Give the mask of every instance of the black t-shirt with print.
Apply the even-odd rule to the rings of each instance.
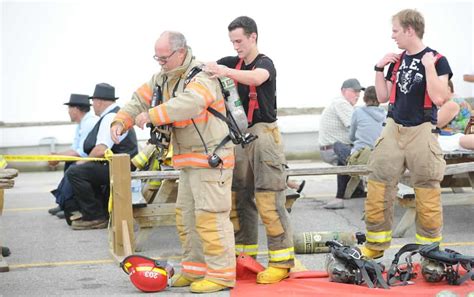
[[[260,122],[272,123],[277,120],[276,86],[276,70],[272,60],[263,54],[259,54],[249,65],[242,64],[241,70],[251,70],[255,68],[259,68],[266,69],[270,74],[268,79],[262,84],[256,87],[259,109],[255,109],[253,115],[253,120],[250,126]],[[246,114],[248,114],[249,102],[249,86],[239,83],[238,86],[238,93],[242,102]],[[218,64],[226,66],[230,68],[235,68],[240,60],[239,56],[228,56],[217,61]]]
[[[386,116],[393,118],[395,122],[404,126],[417,126],[428,120],[424,118],[424,100],[426,87],[425,68],[421,61],[424,54],[428,52],[433,52],[436,56],[436,52],[427,46],[424,50],[414,55],[409,55],[405,53],[397,74],[396,85],[391,86],[397,88],[396,91],[395,103]],[[438,76],[448,74],[451,79],[452,73],[448,60],[443,56],[437,62],[435,66]],[[431,123],[437,124],[437,107],[433,104],[431,111]],[[392,74],[395,63],[392,62],[385,78],[390,81]]]

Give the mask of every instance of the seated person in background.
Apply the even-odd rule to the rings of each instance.
[[[73,142],[70,149],[65,151],[54,153],[53,154],[58,155],[80,157],[87,157],[87,154],[84,152],[83,147],[84,141],[91,130],[99,119],[93,112],[90,112],[90,104],[88,95],[75,94],[71,94],[69,102],[63,104],[68,106],[68,111],[71,121],[78,124],[75,131]],[[63,177],[57,189],[50,192],[56,197],[56,202],[59,206],[49,209],[48,211],[51,215],[55,215],[60,218],[64,218],[64,204],[66,200],[72,199],[72,189],[69,182],[66,177]],[[59,161],[49,161],[49,167],[55,167],[58,165]],[[64,172],[72,165],[76,162],[65,162]]]
[[[361,91],[366,90],[360,84],[357,79],[352,78],[343,82],[341,89],[341,96],[334,99],[329,106],[324,109],[321,116],[319,135],[319,142],[321,159],[325,162],[333,165],[337,165],[337,156],[334,151],[333,146],[335,142],[340,142],[349,146],[350,144],[349,133],[351,117],[354,110],[354,106],[357,102]]]
[[[372,149],[376,140],[380,135],[386,115],[385,110],[379,106],[374,86],[370,86],[365,91],[363,99],[367,106],[357,107],[352,115],[349,133],[349,138],[354,145],[350,146],[339,142],[334,143],[334,150],[338,157],[338,165],[347,165],[347,161],[351,155],[354,155],[368,147]],[[343,200],[347,185],[351,177],[348,175],[338,175],[337,192],[336,199],[328,203],[324,208],[329,209],[340,209],[344,208]],[[365,192],[362,183],[359,183],[358,189],[353,193],[352,197],[365,197]]]
[[[365,90],[365,88],[361,86],[358,80],[354,78],[343,81],[341,88],[341,95],[333,100],[332,101],[329,106],[324,109],[321,116],[319,135],[320,156],[323,161],[332,165],[341,165],[335,151],[334,144],[338,142],[350,151],[350,146],[351,142],[349,138],[349,133],[351,118],[354,111],[354,106],[358,101],[361,91]],[[340,178],[338,174],[338,182]],[[337,193],[335,197],[339,197]]]
[[[441,135],[450,135],[458,133],[463,133],[470,119],[471,113],[471,105],[462,98],[457,97],[454,93],[454,89],[453,84],[449,79],[448,84],[450,92],[450,100],[445,103],[439,108],[438,113],[438,120],[437,127],[441,129]]]
[[[472,106],[462,98],[458,98],[454,93],[453,81],[449,80],[448,83],[451,99],[441,106],[438,111],[438,122],[437,127],[440,128],[440,135],[453,135],[459,133],[464,133],[472,115]],[[468,134],[469,135],[464,135],[459,138],[459,146],[464,149],[474,150],[474,134]]]
[[[80,230],[106,228],[108,221],[108,197],[107,190],[110,183],[109,170],[109,163],[106,161],[93,161],[87,162],[79,161],[77,165],[70,168],[66,171],[66,175],[70,182],[74,193],[74,200],[77,204],[78,208],[82,215],[82,219],[74,220],[71,225],[72,229]],[[134,130],[132,129],[120,136],[118,140],[119,144],[114,144],[110,131],[110,126],[120,107],[114,102],[119,98],[115,96],[115,90],[113,86],[105,83],[96,84],[94,94],[91,98],[95,114],[101,117],[84,141],[84,150],[90,157],[103,158],[106,150],[110,148],[114,154],[126,153],[133,157],[138,153],[137,138]]]

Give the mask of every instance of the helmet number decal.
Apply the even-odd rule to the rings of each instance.
[[[158,272],[152,271],[145,271],[144,276],[148,278],[150,278],[157,279],[159,274]]]

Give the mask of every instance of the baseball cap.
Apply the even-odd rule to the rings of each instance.
[[[361,86],[358,80],[354,78],[350,78],[352,79],[348,79],[343,82],[341,89],[348,88],[353,89],[357,91],[364,91],[365,89],[365,88]]]

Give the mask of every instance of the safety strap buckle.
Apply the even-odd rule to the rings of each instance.
[[[348,255],[354,259],[359,260],[363,257],[362,256],[359,250],[358,250],[354,248],[350,248],[352,249],[348,249]]]

